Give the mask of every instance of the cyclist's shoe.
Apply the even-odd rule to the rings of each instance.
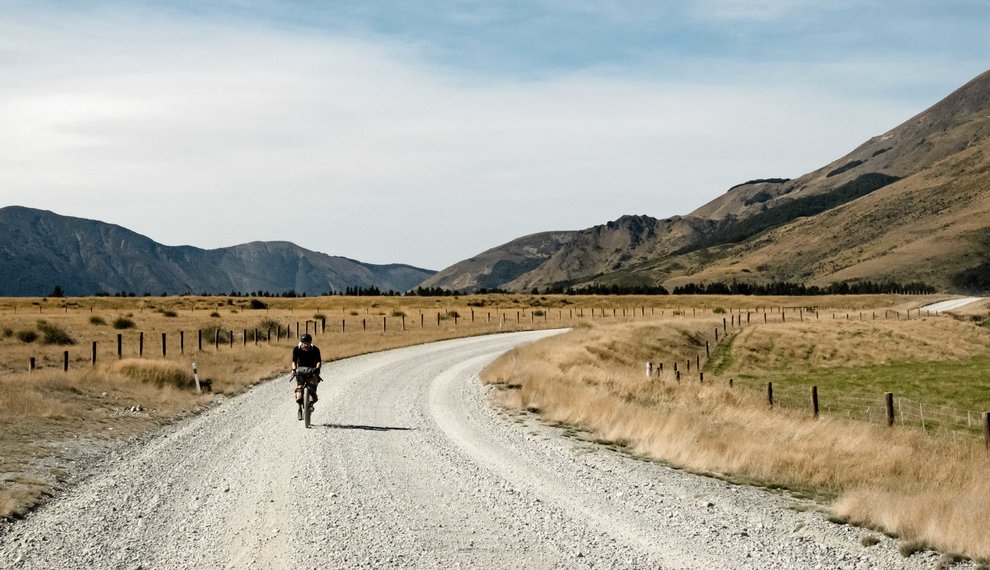
[[[308,408],[309,413],[312,414],[314,410],[314,405],[311,403]]]

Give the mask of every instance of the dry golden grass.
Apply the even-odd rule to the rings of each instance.
[[[707,333],[713,321],[684,321],[668,323],[634,323],[589,327],[516,349],[498,360],[483,372],[483,381],[500,386],[499,396],[505,405],[539,412],[544,419],[587,429],[594,439],[618,443],[637,453],[692,470],[723,475],[734,480],[784,486],[831,500],[836,515],[950,551],[985,559],[990,558],[990,521],[990,479],[985,477],[986,453],[977,440],[948,441],[915,431],[830,418],[810,419],[809,414],[783,410],[769,412],[760,395],[747,390],[728,388],[725,378],[709,378],[701,385],[696,374],[676,383],[668,367],[662,379],[647,380],[643,367],[645,360],[686,361],[698,351],[698,339]],[[841,343],[840,353],[855,357],[859,352],[846,346],[860,342],[855,339]]]
[[[791,368],[822,368],[848,366],[853,363],[859,366],[883,364],[904,361],[920,362],[959,359],[985,354],[990,346],[990,331],[948,318],[927,318],[908,321],[876,320],[862,321],[829,320],[793,322],[766,327],[749,327],[740,332],[733,344],[733,365],[724,372],[739,375],[754,374]]]
[[[326,333],[320,328],[315,340],[328,360],[455,337],[538,328],[569,327],[601,322],[632,322],[652,317],[686,321],[691,316],[770,307],[836,307],[842,311],[877,306],[904,310],[932,300],[919,297],[879,296],[807,298],[800,297],[640,296],[572,296],[491,295],[437,298],[403,297],[331,297],[284,299],[261,298],[268,308],[252,308],[252,299],[234,297],[54,298],[0,298],[0,474],[0,517],[22,513],[53,484],[78,441],[126,438],[153,428],[162,422],[211,404],[212,395],[197,396],[188,386],[192,362],[197,362],[201,378],[211,380],[214,393],[233,394],[288,368],[289,352],[298,330],[315,329],[317,319],[326,319]],[[42,345],[39,319],[66,331],[78,344],[68,346]],[[234,343],[214,347],[212,332],[205,334],[200,352],[197,330],[234,331]],[[15,333],[24,329],[38,332],[39,340],[24,344]],[[134,321],[134,328],[116,330],[111,324],[122,318]],[[117,361],[117,334],[123,335],[123,360]],[[64,351],[69,351],[69,372],[62,372]],[[28,360],[33,357],[39,369],[28,374]],[[270,341],[266,336],[273,323],[279,328]],[[91,363],[93,342],[97,345],[97,365]],[[592,358],[609,358],[610,350],[604,349]],[[659,340],[651,346],[658,351],[668,350]],[[166,334],[166,354],[162,355],[162,333]],[[144,337],[143,355],[139,355],[139,338]],[[184,330],[184,346],[179,346],[179,332]],[[43,486],[17,481],[44,481]]]

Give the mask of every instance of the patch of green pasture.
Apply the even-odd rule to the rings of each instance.
[[[932,404],[974,411],[990,411],[990,355],[981,355],[969,359],[950,361],[924,362],[900,362],[874,366],[805,369],[789,371],[775,371],[764,374],[739,378],[741,385],[764,391],[768,382],[773,382],[775,388],[780,387],[808,388],[813,385],[818,387],[819,396],[824,403],[829,396],[846,397],[879,398],[886,392],[892,392],[897,397],[904,397]]]
[[[708,361],[704,366],[704,370],[716,374],[721,374],[735,363],[735,358],[732,350],[733,344],[737,337],[736,332],[715,346]]]

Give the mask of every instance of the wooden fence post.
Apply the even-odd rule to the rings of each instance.
[[[653,364],[651,361],[647,361],[646,364],[646,374],[647,378],[651,378],[652,377],[653,369]]]
[[[202,352],[203,340],[203,333],[202,329],[198,329],[198,349],[201,353]]]
[[[386,333],[387,331],[387,316],[383,316],[383,333]]]
[[[167,333],[163,332],[162,335],[162,356],[165,357],[167,356]]]
[[[367,319],[365,318],[363,319],[362,320],[363,329],[366,333],[367,327],[367,322],[366,324]],[[439,314],[438,317],[439,319]]]
[[[118,359],[122,359],[122,334],[118,332],[117,337],[117,353]]]
[[[232,330],[229,330],[229,344],[230,348],[233,348],[235,338]]]
[[[699,382],[702,383],[704,382],[704,374],[703,372],[699,372]]]
[[[200,382],[198,374],[197,366],[194,361],[192,364],[192,369],[194,377],[197,394],[201,394],[201,389]]]
[[[69,368],[69,353],[68,351],[64,351],[63,358],[63,368],[65,372],[67,372]]]
[[[215,331],[215,336],[214,340],[215,344],[215,348],[218,352],[219,350],[219,346],[220,340],[219,329],[218,327]]]
[[[894,416],[894,401],[892,392],[886,392],[885,396],[886,418],[888,427],[893,426],[895,417]]]
[[[95,366],[97,361],[97,342],[93,340],[92,345],[92,356],[91,363],[94,367]]]
[[[247,329],[243,329],[242,344],[244,346],[246,346],[248,337],[247,333]]]
[[[139,357],[143,357],[144,336],[143,331],[139,333]]]
[[[29,360],[28,371],[30,372],[36,369],[36,358],[34,357],[30,357]]]
[[[710,345],[709,341],[706,340],[705,344],[706,350],[706,358],[710,358]]]
[[[817,386],[816,385],[811,387],[811,397],[812,403],[813,417],[818,418],[819,414],[819,402]]]
[[[774,405],[773,396],[773,389],[772,382],[767,382],[767,398],[769,406],[772,409]]]
[[[983,412],[983,426],[984,430],[985,446],[989,453],[990,451],[990,412]]]
[[[180,354],[184,354],[184,331],[180,331],[179,336],[180,334]]]

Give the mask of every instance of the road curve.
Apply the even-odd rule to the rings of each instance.
[[[901,559],[892,540],[885,537],[871,549],[859,545],[863,530],[827,523],[821,513],[795,508],[793,499],[693,475],[629,457],[542,425],[531,416],[507,414],[491,407],[477,376],[483,366],[511,347],[554,333],[539,331],[454,340],[341,360],[330,365],[311,430],[296,421],[291,385],[283,380],[270,381],[192,418],[167,427],[149,441],[114,456],[75,489],[19,522],[0,526],[0,568],[592,568],[928,568],[936,558],[930,553]]]

